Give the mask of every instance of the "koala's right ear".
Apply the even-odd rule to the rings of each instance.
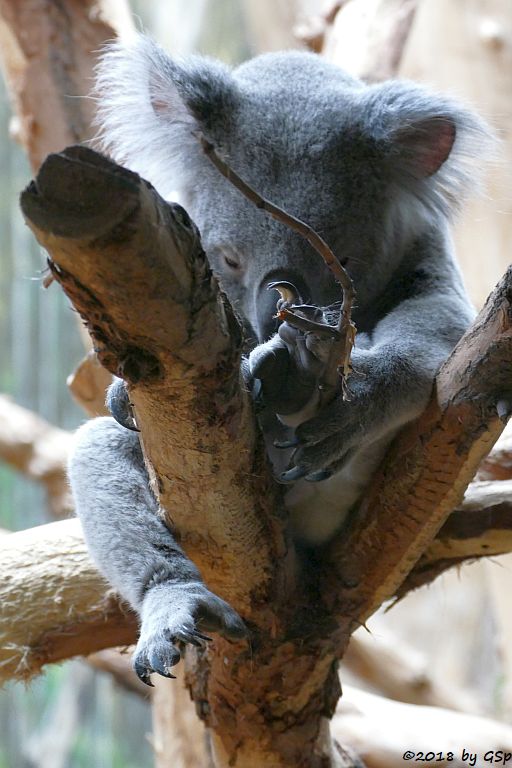
[[[96,123],[99,127],[97,142],[100,148],[118,162],[139,173],[155,185],[164,197],[184,186],[197,170],[197,164],[205,161],[194,133],[200,131],[215,142],[227,133],[232,112],[237,100],[237,87],[228,68],[216,61],[205,57],[193,56],[182,62],[173,61],[156,43],[146,36],[138,35],[130,43],[114,42],[106,46],[97,67],[95,95],[98,103]]]

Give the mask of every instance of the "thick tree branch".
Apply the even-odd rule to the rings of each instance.
[[[111,592],[106,594],[106,584],[88,557],[79,521],[67,520],[0,537],[0,546],[3,578],[0,582],[0,681],[13,677],[26,679],[40,671],[45,664],[57,662],[78,655],[86,655],[94,650],[111,646],[132,644],[136,638],[136,618]]]
[[[448,569],[482,557],[498,556],[512,552],[512,480],[488,482],[475,482],[470,485],[460,508],[452,512],[439,532],[397,591],[396,597],[401,598],[409,591],[429,583],[442,573]]]
[[[157,493],[190,556],[196,561],[209,585],[246,613],[251,610],[250,592],[268,587],[275,563],[284,552],[282,538],[266,526],[276,502],[276,492],[268,476],[262,451],[255,451],[255,433],[250,404],[239,382],[240,331],[229,306],[225,304],[209,269],[195,229],[182,208],[166,204],[150,186],[131,173],[84,148],[72,148],[61,154],[48,157],[36,180],[22,196],[22,209],[39,242],[51,253],[56,276],[87,322],[102,364],[128,381],[146,454],[158,477]],[[151,249],[151,266],[148,270],[148,243]],[[69,191],[81,189],[79,200]]]
[[[191,678],[194,700],[207,700],[216,713],[207,716],[219,765],[226,765],[235,753],[241,765],[256,749],[260,764],[296,765],[300,750],[318,750],[335,765],[337,760],[325,736],[325,724],[339,694],[334,660],[352,630],[385,600],[394,595],[462,495],[481,459],[504,428],[495,411],[496,402],[506,394],[506,379],[499,376],[511,358],[510,303],[512,269],[482,314],[438,376],[436,395],[426,413],[399,438],[365,499],[360,518],[331,550],[320,592],[306,579],[301,594],[295,588],[293,553],[273,512],[279,508],[279,493],[268,474],[263,453],[256,439],[250,406],[238,378],[240,335],[229,306],[225,304],[210,273],[193,226],[181,207],[165,205],[152,188],[133,174],[84,149],[72,148],[50,157],[22,197],[22,209],[33,231],[52,256],[54,273],[87,321],[103,365],[127,379],[147,457],[154,468],[153,483],[188,553],[197,562],[211,587],[229,600],[253,623],[255,643],[248,654],[218,638],[208,655],[208,673]],[[250,713],[265,711],[270,735],[262,747],[262,729]],[[283,680],[282,699],[274,697],[276,669]],[[333,613],[339,617],[340,633],[331,626]],[[303,724],[310,719],[312,731],[304,737]]]
[[[331,546],[330,564],[325,593],[331,596],[333,609],[337,611],[346,635],[369,616],[386,600],[394,595],[453,510],[461,502],[465,489],[475,474],[480,463],[505,427],[496,413],[496,404],[508,390],[512,348],[512,267],[505,276],[493,292],[473,325],[466,333],[439,372],[430,405],[418,420],[404,429],[396,439],[365,497],[353,526]],[[332,569],[337,575],[333,582]]]

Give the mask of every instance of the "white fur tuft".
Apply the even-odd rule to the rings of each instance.
[[[181,189],[194,170],[193,157],[200,158],[201,152],[193,135],[196,123],[177,91],[170,72],[171,61],[162,49],[148,37],[137,35],[131,41],[107,43],[98,66],[95,94],[98,104],[96,123],[99,128],[95,143],[99,148],[117,162],[140,174],[154,185],[163,197],[169,199],[175,191]],[[183,159],[187,153],[187,163]]]

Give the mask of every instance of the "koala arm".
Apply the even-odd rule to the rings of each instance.
[[[111,418],[102,417],[90,421],[78,430],[69,465],[69,475],[77,514],[81,520],[90,554],[108,581],[132,606],[141,616],[141,631],[134,658],[134,667],[142,681],[150,685],[149,676],[154,671],[171,678],[169,668],[178,662],[181,654],[174,643],[187,642],[196,645],[209,639],[202,631],[216,631],[233,638],[244,636],[246,628],[237,613],[226,603],[207,589],[196,566],[189,560],[161,518],[157,502],[151,491],[137,434],[124,428]]]
[[[323,480],[343,467],[356,451],[396,432],[399,427],[418,416],[427,404],[436,372],[466,328],[471,319],[471,312],[465,301],[451,293],[438,295],[430,293],[403,301],[377,323],[371,333],[362,335],[362,344],[356,343],[352,358],[353,372],[349,380],[350,400],[344,401],[340,393],[333,402],[311,417],[311,400],[297,413],[278,414],[281,421],[295,428],[296,447],[288,470],[281,475],[282,482],[293,482],[303,477],[312,480]],[[261,352],[255,355],[256,371],[265,371]],[[316,341],[312,336],[307,346],[314,355]],[[284,399],[283,387],[279,398]]]

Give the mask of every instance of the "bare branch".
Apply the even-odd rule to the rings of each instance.
[[[230,597],[237,607],[251,612],[249,595],[257,584],[261,590],[274,570],[273,563],[282,562],[273,550],[280,540],[277,527],[273,536],[266,527],[278,493],[266,469],[262,450],[254,460],[255,434],[251,405],[239,384],[240,330],[230,308],[225,302],[211,274],[195,228],[181,207],[168,205],[139,177],[85,148],[71,148],[59,155],[52,155],[45,161],[37,178],[22,195],[23,212],[40,243],[52,254],[55,275],[89,325],[101,363],[128,381],[146,455],[154,469],[153,483],[172,525],[179,529],[182,544],[198,565],[211,588]],[[82,190],[78,203],[69,193],[70,188]],[[147,258],[147,244],[151,242],[151,270]],[[119,243],[123,244],[123,259],[119,258]]]
[[[370,12],[367,0],[353,0],[342,6],[335,18],[333,25],[326,28],[323,52],[328,59],[334,62],[350,73],[370,82],[384,80],[396,77],[420,0],[373,0]]]
[[[364,499],[354,525],[331,548],[330,565],[337,574],[327,573],[326,594],[330,594],[333,608],[342,618],[342,627],[346,635],[396,593],[451,512],[461,501],[465,490],[481,462],[505,427],[496,412],[496,403],[506,386],[512,353],[512,268],[508,269],[471,328],[467,331],[439,373],[430,405],[418,420],[405,428],[395,441]]]
[[[95,109],[94,102],[87,97],[92,87],[95,58],[90,51],[98,51],[104,42],[133,27],[127,3],[123,0],[117,0],[115,7],[111,0],[86,0],[70,3],[48,3],[43,0],[33,0],[29,3],[12,0],[0,0],[0,63],[7,81],[17,116],[14,133],[27,152],[32,168],[37,169],[46,155],[71,144],[91,138],[92,119]]]
[[[11,678],[26,679],[39,672],[45,664],[57,662],[78,655],[85,655],[103,648],[134,643],[136,636],[136,618],[127,607],[123,607],[112,593],[106,593],[106,584],[88,557],[79,520],[65,520],[0,537],[0,544],[3,578],[0,584],[0,681]]]
[[[65,470],[67,457],[71,439],[71,434],[50,424],[36,414],[18,405],[7,396],[0,394],[0,459],[32,479],[43,484],[45,488],[51,513],[56,517],[66,517],[72,512],[72,505]]]

